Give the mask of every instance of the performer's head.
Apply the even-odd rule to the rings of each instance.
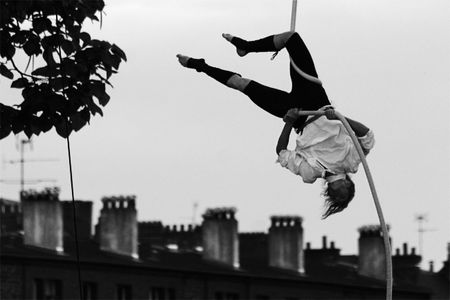
[[[353,182],[348,174],[338,174],[326,178],[327,183],[323,194],[325,198],[325,202],[324,204],[325,210],[321,218],[324,219],[333,214],[340,212],[348,206],[349,202],[353,199],[355,192],[355,186]]]

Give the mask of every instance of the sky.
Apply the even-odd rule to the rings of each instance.
[[[358,227],[378,223],[378,217],[362,166],[353,177],[356,185],[356,197],[344,212],[321,221],[323,184],[319,181],[310,186],[276,164],[275,147],[283,122],[255,106],[245,95],[225,87],[204,75],[181,67],[176,58],[177,53],[204,58],[209,64],[231,70],[264,84],[290,91],[289,58],[283,50],[274,61],[270,60],[272,53],[260,53],[239,57],[232,46],[220,36],[225,32],[250,40],[286,31],[290,28],[291,1],[283,0],[134,0],[129,1],[107,0],[103,25],[86,23],[86,29],[93,37],[116,43],[127,53],[128,61],[112,79],[111,100],[104,110],[104,117],[94,117],[89,126],[70,136],[75,199],[94,201],[94,224],[101,208],[101,197],[134,194],[137,198],[138,219],[142,221],[159,220],[166,224],[199,223],[206,208],[236,206],[240,232],[267,231],[271,215],[298,215],[303,217],[305,240],[318,248],[324,235],[346,254],[357,254]],[[425,215],[423,242],[423,269],[431,259],[438,270],[447,256],[447,244],[450,240],[450,124],[448,120],[450,109],[450,38],[448,34],[450,2],[446,0],[299,0],[296,27],[311,52],[320,78],[333,104],[340,113],[364,123],[375,132],[376,146],[367,158],[386,221],[391,226],[392,248],[401,248],[404,242],[418,250],[418,214]],[[54,185],[61,187],[61,199],[68,200],[71,196],[66,142],[54,130],[34,138],[31,146],[25,147],[25,159],[32,161],[25,163],[25,180],[50,179],[54,181],[26,186],[37,190]],[[20,177],[19,165],[10,162],[19,158],[18,143],[24,136],[11,136],[1,140],[0,197],[18,200],[19,185],[4,182]],[[18,91],[9,88],[10,82],[2,77],[0,81],[0,102],[17,105],[21,100]]]

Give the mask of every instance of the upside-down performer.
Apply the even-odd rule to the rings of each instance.
[[[356,173],[361,160],[353,143],[344,126],[336,117],[325,91],[317,77],[317,73],[311,56],[306,46],[298,33],[290,31],[253,41],[247,41],[229,34],[221,35],[228,41],[235,46],[239,56],[244,56],[251,52],[268,52],[277,51],[286,48],[293,62],[300,71],[290,64],[290,74],[292,85],[291,93],[266,86],[235,73],[208,65],[204,59],[197,59],[178,54],[178,60],[182,66],[202,72],[223,84],[244,93],[258,106],[273,115],[283,119],[285,123],[277,144],[276,151],[278,155],[277,162],[295,174],[301,176],[305,183],[313,183],[318,178],[324,178],[326,183],[324,192],[325,202],[324,218],[343,210],[354,197],[355,189],[354,184],[347,173]],[[359,122],[346,118],[357,137],[366,155],[374,145],[374,136],[371,130]],[[326,116],[316,117],[298,116],[298,110],[325,110]],[[295,150],[288,150],[289,136],[293,128],[298,133]]]

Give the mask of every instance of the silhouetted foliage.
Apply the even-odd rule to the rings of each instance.
[[[45,132],[54,127],[60,136],[66,137],[73,131],[78,131],[90,121],[91,115],[103,114],[101,107],[109,103],[110,97],[106,92],[106,84],[112,86],[109,80],[112,74],[117,73],[120,63],[126,60],[126,55],[117,45],[91,38],[89,33],[82,31],[83,21],[90,20],[101,23],[104,0],[0,0],[0,75],[12,81],[11,88],[22,89],[23,100],[19,105],[8,106],[0,103],[0,140],[12,132],[16,134],[23,132],[29,137]],[[25,55],[28,59],[28,65],[22,70],[17,66],[16,59]]]

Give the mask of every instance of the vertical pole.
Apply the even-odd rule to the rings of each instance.
[[[297,0],[293,0],[292,4],[291,21],[290,31],[295,31],[296,19],[297,4]]]

